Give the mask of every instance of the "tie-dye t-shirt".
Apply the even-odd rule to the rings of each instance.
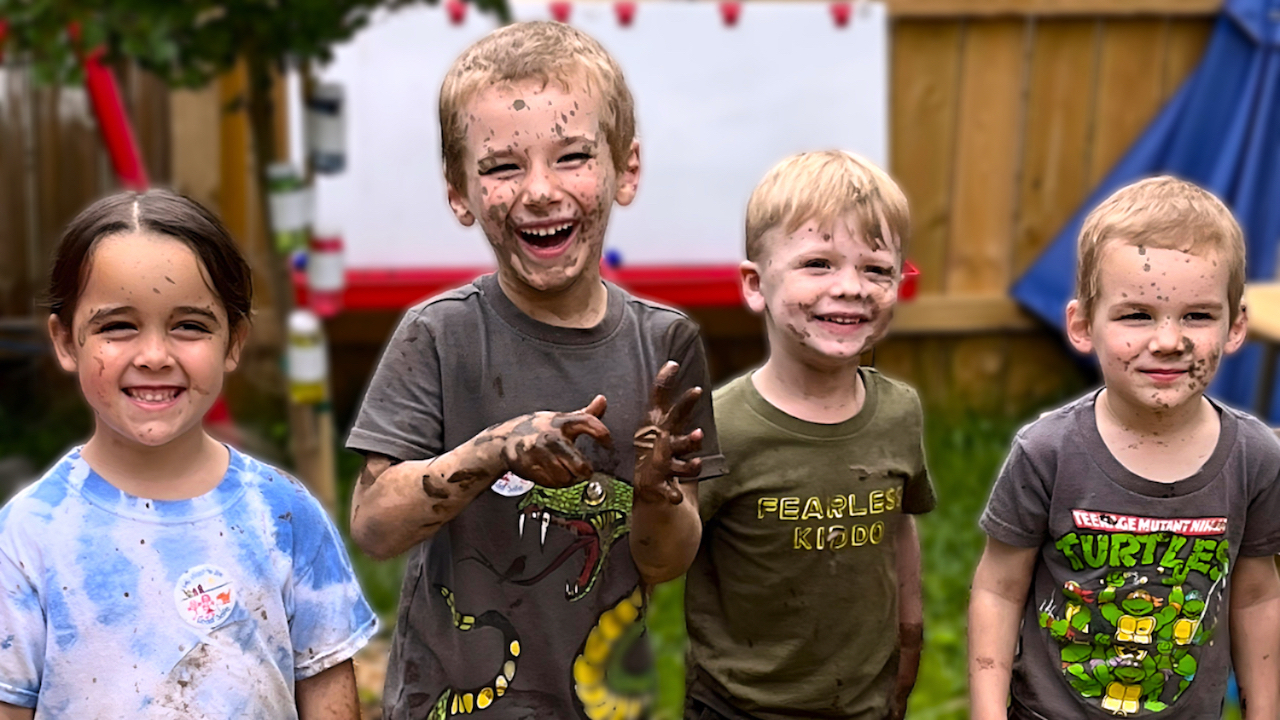
[[[153,501],[124,494],[91,470],[77,448],[0,510],[0,701],[36,709],[36,718],[296,718],[293,684],[350,658],[376,631],[376,618],[363,598],[339,535],[322,507],[294,479],[233,450],[225,477],[213,491],[188,501]]]

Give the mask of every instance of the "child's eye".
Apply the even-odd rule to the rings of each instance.
[[[116,333],[129,331],[135,329],[134,325],[127,322],[117,321],[113,322],[107,323],[99,327],[97,333]]]
[[[1143,312],[1131,312],[1120,316],[1119,320],[1150,320],[1150,314]]]
[[[483,176],[487,176],[511,172],[519,170],[519,167],[513,163],[505,163],[484,168],[482,167],[479,171],[479,175]]]
[[[807,260],[802,263],[802,267],[806,268],[825,269],[832,267],[831,266],[828,260],[817,258]]]
[[[559,162],[572,164],[579,163],[584,163],[592,159],[592,155],[585,152],[573,152],[560,157]]]
[[[886,276],[892,276],[894,272],[893,268],[885,266],[867,266],[867,272],[872,274]]]
[[[1214,319],[1210,313],[1202,312],[1193,312],[1186,315],[1186,319],[1192,321],[1210,321]]]
[[[206,326],[201,323],[193,321],[180,322],[175,326],[175,330],[203,334],[208,334],[211,332]]]

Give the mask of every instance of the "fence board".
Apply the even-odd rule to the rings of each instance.
[[[1018,146],[1022,113],[1022,95],[1027,24],[1023,21],[999,20],[970,23],[966,30],[961,74],[959,112],[956,131],[959,144],[956,163],[946,289],[949,294],[1003,294],[1010,281],[1009,248],[1015,204]]]
[[[1162,104],[1163,86],[1161,71],[1164,54],[1164,20],[1109,20],[1104,23],[1099,59],[1097,95],[1090,163],[1090,186],[1096,185],[1109,171],[1154,117]]]
[[[912,220],[912,238],[908,251],[913,261],[920,270],[919,291],[923,294],[941,294],[945,289],[947,246],[951,216],[951,187],[955,154],[955,118],[962,29],[958,22],[895,22],[893,33],[891,100],[891,153],[890,168],[909,200]]]
[[[1025,140],[1015,235],[1012,247],[1012,276],[1018,277],[1048,244],[1088,192],[1087,154],[1082,150],[1087,146],[1094,84],[1098,23],[1090,19],[1037,22],[1031,61]]]
[[[1166,42],[1162,78],[1162,98],[1167,101],[1190,75],[1202,58],[1208,43],[1213,25],[1202,20],[1173,18],[1169,20],[1166,35]]]

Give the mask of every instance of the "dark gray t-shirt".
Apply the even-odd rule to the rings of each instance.
[[[1220,716],[1230,667],[1229,571],[1238,556],[1265,556],[1280,553],[1280,445],[1272,432],[1248,414],[1216,405],[1222,422],[1218,445],[1198,473],[1174,483],[1153,482],[1126,470],[1108,450],[1095,424],[1095,393],[1048,414],[1019,432],[979,523],[992,538],[1018,547],[1039,547],[1013,669],[1011,718],[1107,718],[1117,716],[1201,719]]]
[[[349,448],[407,460],[427,458],[451,450],[489,426],[537,410],[580,410],[599,392],[609,400],[603,420],[615,441],[607,448],[584,436],[576,441],[597,472],[590,480],[559,491],[526,486],[518,479],[497,482],[431,539],[409,551],[383,701],[388,718],[422,718],[436,708],[450,715],[483,709],[489,718],[579,718],[614,706],[627,718],[644,716],[655,683],[643,628],[639,578],[628,544],[634,455],[631,439],[646,409],[653,377],[668,358],[680,362],[679,389],[709,383],[697,325],[676,310],[632,297],[610,283],[605,320],[591,329],[556,328],[530,319],[508,300],[491,274],[416,306],[405,315],[383,354],[347,443]],[[689,426],[704,429],[702,478],[724,472],[708,391],[700,401]]]

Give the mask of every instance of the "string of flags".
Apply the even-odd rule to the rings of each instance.
[[[852,17],[855,4],[862,4],[863,0],[848,1],[839,0],[830,3],[830,13],[835,26],[841,28],[847,27]],[[729,28],[736,26],[743,11],[743,3],[739,0],[723,0],[717,4],[723,24]],[[619,24],[624,27],[630,27],[637,13],[637,3],[632,0],[616,0],[612,5]],[[467,10],[467,0],[449,0],[444,5],[451,23],[459,26],[465,22]],[[573,3],[565,0],[555,0],[549,3],[550,14],[557,22],[570,23]]]

